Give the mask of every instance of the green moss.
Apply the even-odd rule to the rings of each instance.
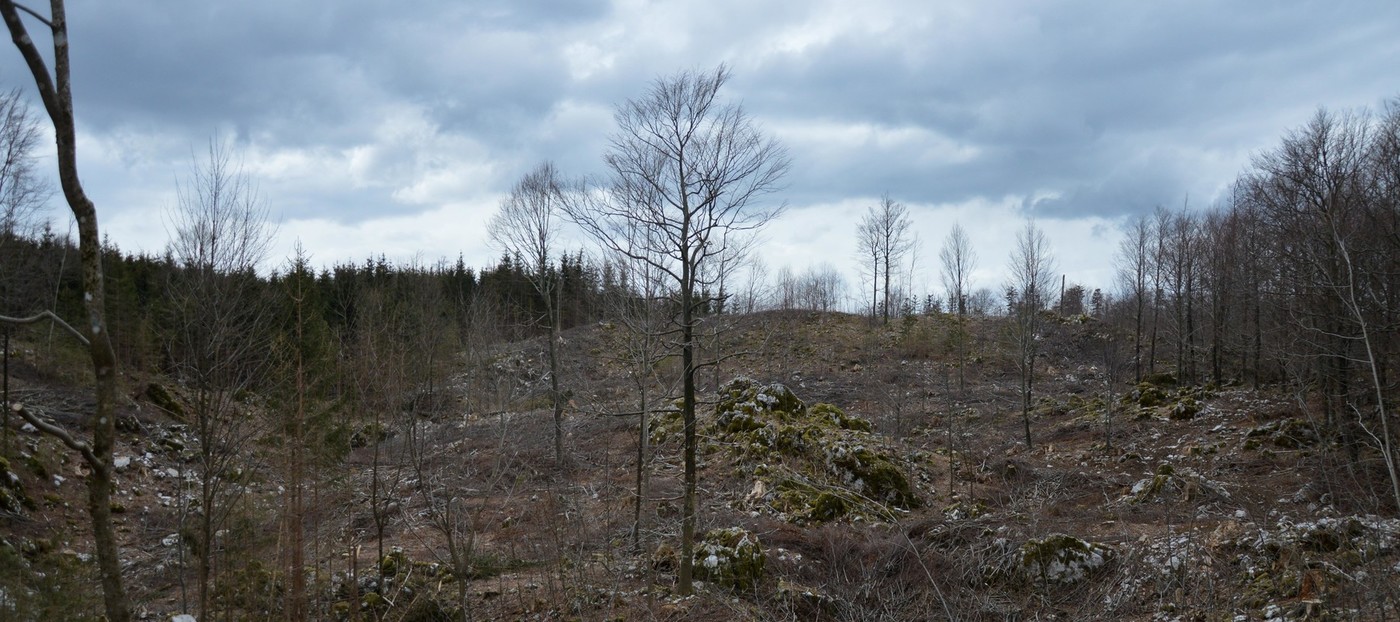
[[[1043,583],[1075,583],[1107,564],[1114,556],[1115,552],[1108,546],[1090,542],[1063,534],[1053,534],[1043,539],[1027,541],[1020,549],[1021,567],[1029,576]]]
[[[12,471],[9,462],[0,456],[0,512],[15,514],[22,514],[24,509],[35,510],[36,506],[34,502],[26,493],[17,474]]]
[[[873,426],[870,421],[860,417],[849,415],[843,410],[831,404],[825,403],[819,403],[811,407],[810,412],[813,417],[828,421],[842,429],[869,433],[873,432]]]
[[[1146,408],[1154,408],[1163,404],[1166,400],[1166,395],[1158,386],[1145,382],[1139,384],[1132,394],[1132,399],[1140,406]]]
[[[1279,447],[1286,449],[1298,449],[1312,446],[1318,443],[1321,439],[1316,428],[1309,422],[1300,418],[1289,418],[1250,429],[1246,434],[1247,439],[1256,440],[1252,447],[1246,449],[1258,448],[1261,440],[1266,440]]]
[[[860,497],[906,509],[918,507],[919,500],[909,480],[894,457],[884,452],[870,435],[873,428],[869,421],[830,404],[807,406],[782,384],[762,384],[740,377],[722,388],[711,430],[715,438],[740,458],[763,462],[767,471],[775,452],[783,458],[775,463],[783,471],[801,473],[800,477],[778,481],[770,507],[797,521],[825,522],[851,514]],[[886,517],[889,513],[867,508],[872,516]],[[855,494],[842,494],[841,488],[850,488]]]
[[[921,505],[902,470],[885,455],[877,453],[861,445],[851,445],[844,443],[835,443],[827,449],[827,468],[844,479],[860,493],[877,501],[905,509],[913,509]]]
[[[814,499],[808,512],[808,518],[818,522],[830,521],[843,516],[849,511],[849,505],[845,499],[829,492],[822,492]]]
[[[766,557],[757,536],[738,526],[708,531],[695,548],[694,567],[699,578],[723,586],[739,590],[753,590],[763,578]]]
[[[660,445],[666,443],[672,438],[682,434],[684,425],[682,413],[678,410],[674,410],[656,415],[648,419],[648,430],[650,442],[655,445]]]
[[[184,422],[186,414],[184,407],[164,385],[156,382],[149,382],[146,388],[144,394],[148,401],[173,418]]]
[[[1192,420],[1201,409],[1201,404],[1194,399],[1188,397],[1180,400],[1172,407],[1170,418],[1174,420]]]
[[[37,454],[28,454],[23,456],[23,460],[25,464],[34,475],[42,479],[48,480],[52,472],[46,464],[38,458]]]
[[[406,554],[400,549],[396,548],[389,553],[385,554],[379,563],[379,568],[381,575],[386,577],[395,576],[401,572],[407,571],[411,566]]]

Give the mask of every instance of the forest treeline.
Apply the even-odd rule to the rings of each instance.
[[[452,329],[441,337],[459,342],[471,321],[488,322],[496,339],[512,341],[544,334],[545,303],[528,279],[520,260],[503,255],[494,266],[473,269],[461,259],[431,263],[395,263],[380,255],[358,263],[344,262],[320,270],[295,260],[266,273],[221,274],[218,278],[246,280],[249,287],[247,304],[275,305],[290,280],[299,276],[308,279],[307,312],[318,319],[338,342],[347,343],[366,320],[362,311],[367,299],[385,297],[423,306],[420,311],[437,315]],[[124,368],[155,371],[163,369],[163,336],[174,316],[172,289],[193,270],[168,254],[125,253],[110,243],[103,252],[110,331]],[[65,319],[82,317],[82,282],[76,247],[71,240],[46,228],[31,236],[9,234],[0,245],[0,294],[8,314],[23,315],[39,309],[52,309]],[[628,296],[626,277],[607,264],[599,265],[580,253],[565,253],[550,265],[551,277],[561,283],[560,304],[561,323],[567,328],[604,318],[612,301]]]

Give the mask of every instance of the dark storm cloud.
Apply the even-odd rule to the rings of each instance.
[[[1400,65],[1400,4],[1389,0],[1314,2],[1053,2],[792,1],[714,0],[709,2],[448,0],[402,3],[380,0],[211,2],[71,0],[68,11],[74,51],[75,89],[90,182],[131,212],[167,207],[175,176],[187,170],[191,150],[218,133],[238,141],[270,202],[287,218],[373,229],[386,217],[406,231],[420,218],[459,214],[457,226],[480,224],[508,185],[539,160],[553,159],[569,174],[599,173],[616,103],[641,95],[657,76],[729,63],[735,76],[724,95],[741,100],[758,123],[791,147],[794,168],[782,198],[794,207],[858,203],[885,192],[917,206],[1010,204],[1044,218],[1122,217],[1161,205],[1208,204],[1255,153],[1320,107],[1351,108],[1400,95],[1394,68]],[[10,85],[28,85],[16,53],[0,55],[0,78]],[[428,254],[456,255],[456,248],[432,248]]]
[[[866,147],[820,155],[797,185],[816,195],[863,190],[867,195],[887,190],[908,200],[934,203],[967,201],[975,197],[1055,193],[1059,198],[1033,202],[1040,214],[1057,217],[1134,212],[1190,194],[1215,192],[1225,181],[1220,170],[1205,175],[1190,160],[1208,158],[1213,150],[1244,152],[1262,147],[1259,132],[1233,132],[1233,126],[1254,125],[1267,137],[1282,132],[1286,123],[1300,123],[1314,106],[1373,104],[1398,89],[1388,68],[1400,61],[1400,47],[1392,33],[1400,21],[1400,6],[1392,3],[1264,4],[1251,8],[1215,3],[1060,3],[1034,6],[1036,13],[1013,11],[948,45],[930,31],[895,40],[851,32],[824,45],[762,65],[757,76],[745,80],[749,106],[767,117],[861,123],[920,129],[977,153],[970,160],[929,166],[912,148]]]

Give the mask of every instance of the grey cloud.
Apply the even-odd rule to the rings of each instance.
[[[1020,196],[1026,210],[1046,218],[1109,217],[1211,198],[1249,159],[1318,106],[1349,107],[1400,94],[1393,77],[1400,60],[1400,3],[1386,0],[1225,3],[1197,0],[1170,3],[990,0],[974,4],[885,3],[725,0],[634,5],[596,0],[430,0],[406,4],[379,0],[210,2],[70,0],[77,108],[84,131],[129,151],[95,183],[104,189],[143,183],[145,190],[120,196],[154,196],[187,164],[190,148],[225,130],[264,151],[333,154],[357,147],[374,147],[373,168],[357,186],[290,177],[265,180],[262,188],[290,215],[358,222],[375,215],[427,209],[423,203],[403,199],[402,190],[458,168],[484,167],[442,186],[478,199],[498,193],[537,161],[552,158],[569,174],[599,172],[615,104],[641,93],[656,76],[729,61],[736,75],[727,95],[741,100],[757,121],[775,133],[847,126],[911,134],[899,140],[808,141],[793,145],[794,168],[784,198],[794,205],[828,203],[887,192],[913,204],[945,204]],[[425,136],[396,142],[379,134],[405,110],[422,115]],[[596,45],[603,60],[588,76],[572,72],[570,44]],[[27,73],[13,52],[0,55],[0,79],[27,86]],[[782,36],[830,25],[835,29],[787,52],[774,44]],[[872,28],[844,27],[880,10],[891,14]]]

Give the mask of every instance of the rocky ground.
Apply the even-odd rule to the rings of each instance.
[[[838,314],[774,313],[751,315],[710,339],[732,357],[702,374],[701,543],[695,555],[702,586],[693,598],[674,595],[681,484],[679,419],[659,411],[645,428],[653,450],[639,531],[634,532],[637,417],[635,389],[620,358],[626,331],[606,323],[566,333],[564,377],[573,392],[566,424],[567,466],[556,468],[538,341],[503,346],[461,373],[459,403],[446,415],[399,427],[355,428],[355,446],[317,488],[309,576],[321,619],[448,620],[465,603],[475,619],[880,619],[1375,620],[1400,618],[1400,525],[1379,458],[1373,450],[1348,451],[1321,433],[1310,403],[1272,387],[1180,386],[1163,373],[1140,385],[1118,383],[1109,399],[1093,320],[1064,321],[1046,339],[1032,426],[1034,450],[1024,448],[1015,371],[1003,360],[995,320],[976,321],[964,390],[946,353],[946,320],[927,317],[872,330],[862,318]],[[181,517],[195,513],[190,430],[171,414],[184,398],[178,385],[157,377],[126,377],[115,503],[129,580],[139,610],[156,619],[190,608],[189,541],[181,537]],[[0,469],[0,619],[26,619],[24,611],[87,611],[71,594],[93,592],[81,466],[63,447],[11,420]],[[254,443],[249,475],[236,482],[237,509],[218,538],[228,578],[217,602],[243,619],[264,619],[281,603],[276,514],[285,490],[275,476],[276,443]],[[19,357],[12,384],[15,399],[59,423],[77,427],[86,406],[80,378],[55,375],[34,352]],[[470,577],[453,577],[444,535],[469,536]],[[510,407],[485,408],[487,391]],[[441,508],[458,508],[453,521],[443,522]]]

